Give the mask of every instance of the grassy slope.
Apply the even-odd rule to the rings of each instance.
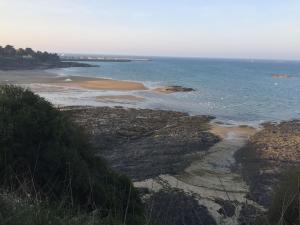
[[[0,209],[0,216],[1,224],[30,224],[45,224],[45,221],[58,221],[51,224],[80,224],[80,218],[84,218],[84,224],[93,224],[93,221],[100,223],[105,219],[110,218],[110,224],[116,224],[125,222],[129,224],[143,224],[143,207],[137,192],[128,178],[114,172],[99,158],[94,156],[94,152],[83,132],[50,104],[42,98],[27,90],[11,86],[1,86],[0,91],[0,181],[2,207]],[[6,221],[8,217],[14,222]],[[76,222],[69,223],[72,219]]]

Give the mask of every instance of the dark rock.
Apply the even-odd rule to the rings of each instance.
[[[263,212],[259,209],[251,205],[245,203],[245,204],[242,205],[242,208],[240,212],[238,220],[239,224],[240,225],[254,225],[265,224],[269,224],[269,223],[266,219],[264,212]]]
[[[189,88],[180,86],[167,86],[166,89],[166,91],[181,92],[187,92],[196,91],[192,88]]]
[[[167,224],[174,225],[216,225],[217,223],[210,214],[205,206],[199,205],[197,201],[192,197],[180,191],[176,190],[168,190],[167,192],[161,191],[152,195],[146,202],[146,208],[147,216],[153,224],[163,225]]]
[[[233,217],[235,215],[236,205],[235,207],[236,202],[232,202],[228,200],[218,199],[216,199],[215,202],[220,205],[222,206],[218,211],[218,213],[222,215],[226,218],[227,217]]]
[[[166,94],[170,93],[183,92],[188,92],[195,91],[194,89],[190,88],[188,88],[180,86],[163,86],[165,87],[161,87],[154,89],[154,91],[164,93],[168,93]]]
[[[142,180],[154,177],[161,174],[176,174],[180,172],[190,164],[193,159],[194,154],[207,151],[209,147],[219,141],[219,138],[208,132],[211,117],[207,116],[190,116],[184,113],[158,110],[140,109],[129,109],[103,107],[99,108],[74,108],[68,111],[77,123],[81,126],[86,128],[90,134],[91,141],[98,150],[100,155],[104,157],[113,168],[128,175],[134,180]]]
[[[266,207],[270,206],[272,199],[273,188],[274,188],[283,173],[300,162],[300,154],[299,150],[300,146],[300,122],[296,119],[295,121],[283,122],[279,124],[269,123],[264,123],[264,129],[253,136],[246,145],[235,154],[235,158],[241,167],[242,175],[250,187],[250,192],[248,196],[249,199],[253,200]]]

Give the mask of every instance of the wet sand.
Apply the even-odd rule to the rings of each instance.
[[[96,99],[101,102],[110,103],[130,103],[139,102],[144,100],[144,98],[142,97],[131,95],[110,95],[112,96],[106,95],[108,96],[98,96]]]
[[[73,81],[72,79],[66,83],[61,83],[61,85],[66,85],[72,87],[77,87],[95,90],[111,90],[124,91],[143,90],[147,90],[147,89],[142,83],[131,81],[110,80],[110,79],[91,79],[86,80],[83,78],[82,80],[78,81]]]
[[[107,79],[99,78],[86,77],[82,76],[59,76],[56,74],[41,70],[33,71],[0,71],[0,82],[3,84],[31,84],[40,83],[52,85],[65,87],[82,88],[96,90],[110,90],[125,91],[144,90],[148,90],[142,83],[133,81],[124,81]]]
[[[224,139],[233,134],[238,136],[243,137],[248,139],[257,132],[257,129],[256,129],[252,127],[243,125],[239,126],[229,125],[223,125],[215,124],[215,123],[211,125],[211,132],[220,137],[223,139]]]
[[[156,93],[168,94],[178,92],[188,92],[194,90],[192,89],[179,86],[169,86],[159,87],[154,89],[150,89],[145,86],[142,82],[130,81],[117,80],[100,78],[81,76],[60,76],[57,74],[44,70],[21,70],[19,71],[0,71],[0,84],[17,84],[27,86],[25,85],[39,84],[43,84],[47,85],[48,91],[53,85],[53,91],[57,91],[57,88],[77,88],[91,90],[97,90],[128,91],[148,91]],[[124,99],[128,101],[128,98]],[[118,98],[122,99],[123,97]]]

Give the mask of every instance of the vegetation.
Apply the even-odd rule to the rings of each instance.
[[[30,48],[24,48],[26,49],[21,48],[17,49],[10,45],[6,45],[5,47],[0,46],[0,70],[5,70],[40,69],[58,68],[73,67],[90,67],[94,65],[76,62],[62,62],[60,58],[57,54],[53,53],[43,52],[39,51],[35,51]]]
[[[278,186],[275,190],[275,194],[274,195],[272,204],[269,210],[268,216],[271,225],[296,225],[296,224],[300,225],[300,167],[296,167],[289,170],[283,174],[280,182]]]
[[[95,154],[84,133],[61,112],[56,109],[47,101],[28,90],[13,86],[0,86],[0,185],[1,191],[0,206],[0,220],[1,224],[48,224],[33,218],[43,218],[48,216],[60,222],[51,224],[71,224],[62,222],[75,213],[75,217],[92,217],[98,224],[106,218],[110,220],[105,224],[143,224],[144,216],[143,207],[136,190],[126,176],[115,173]],[[5,199],[13,197],[18,204],[9,211],[9,204],[5,204]],[[15,219],[13,223],[4,223],[1,218],[8,218],[9,214]],[[21,214],[19,223],[15,221],[18,217],[18,210],[28,212]],[[29,223],[21,223],[25,216]]]
[[[11,45],[7,45],[4,47],[0,46],[0,56],[3,57],[19,58],[23,58],[41,61],[42,62],[50,62],[48,61],[55,62],[59,62],[60,60],[59,56],[58,55],[54,53],[54,54],[46,52],[36,51],[38,52],[33,51],[31,48],[27,48],[23,49],[23,48],[16,49],[12,46]]]
[[[35,200],[30,197],[25,198],[21,198],[11,193],[2,193],[0,197],[0,219],[1,225],[103,225],[114,224],[116,225],[121,223],[110,217],[104,218],[98,213],[86,213],[72,210],[65,208],[60,205],[55,205]]]

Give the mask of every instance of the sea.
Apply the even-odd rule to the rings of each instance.
[[[243,124],[255,126],[268,121],[278,121],[296,119],[300,119],[300,61],[268,60],[242,59],[219,59],[151,57],[149,61],[113,62],[92,62],[100,67],[90,67],[54,69],[48,71],[59,76],[83,76],[104,78],[120,80],[139,81],[151,89],[167,85],[178,85],[195,89],[195,91],[184,93],[161,94],[148,91],[109,91],[69,89],[62,92],[44,92],[40,94],[55,104],[64,105],[114,106],[171,110],[186,112],[192,115],[210,115],[215,116],[217,121],[232,124]],[[96,97],[103,95],[132,95],[145,98],[143,101],[125,102],[99,102]],[[287,78],[274,78],[273,74],[286,74]]]

